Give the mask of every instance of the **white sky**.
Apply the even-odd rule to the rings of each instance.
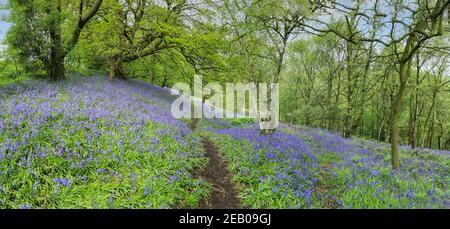
[[[6,16],[9,14],[9,10],[0,9],[0,52],[5,49],[5,47],[7,46],[3,45],[3,41],[6,35],[6,34],[10,27],[10,23],[7,22],[3,20],[5,16]],[[3,8],[9,2],[6,0],[0,0],[0,8]]]

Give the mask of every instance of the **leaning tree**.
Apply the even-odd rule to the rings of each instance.
[[[446,16],[450,10],[450,0],[419,1],[419,0],[410,1],[404,0],[378,0],[374,1],[364,0],[360,0],[353,2],[335,0],[327,4],[327,11],[334,13],[338,16],[342,14],[348,24],[348,15],[352,15],[360,21],[369,25],[375,23],[381,23],[382,30],[375,34],[371,33],[367,36],[367,31],[361,30],[363,24],[359,24],[356,28],[355,35],[347,36],[338,29],[334,27],[330,20],[313,18],[306,27],[313,32],[329,33],[333,33],[349,42],[354,44],[367,43],[374,43],[380,48],[389,50],[390,55],[394,61],[396,72],[396,78],[392,81],[395,85],[395,91],[391,94],[391,99],[389,119],[389,133],[391,145],[392,163],[392,167],[395,169],[399,168],[399,120],[403,108],[404,98],[407,91],[407,86],[410,79],[414,56],[422,49],[426,46],[427,42],[434,38],[444,36],[448,27]],[[364,7],[357,6],[362,4]]]

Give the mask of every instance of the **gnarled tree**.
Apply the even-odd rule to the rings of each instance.
[[[64,62],[67,55],[75,46],[85,25],[92,19],[99,9],[102,4],[103,0],[88,1],[82,0],[77,1],[51,0],[13,0],[10,2],[12,9],[11,19],[14,24],[8,34],[8,40],[10,45],[18,50],[23,62],[34,63],[38,66],[42,66],[50,78],[54,80],[65,79],[65,71]],[[29,71],[36,71],[37,69],[28,68]]]

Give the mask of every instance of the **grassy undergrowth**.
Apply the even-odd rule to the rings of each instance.
[[[239,187],[244,206],[252,208],[446,208],[450,207],[449,176],[449,152],[423,149],[412,150],[402,146],[402,165],[399,171],[392,171],[390,166],[389,145],[360,139],[345,139],[336,134],[320,130],[297,128],[282,128],[271,136],[261,136],[257,130],[257,126],[224,124],[219,129],[217,125],[211,125],[209,121],[204,121],[203,126],[210,138],[214,139],[230,163],[230,169],[234,174],[234,180]]]
[[[192,175],[195,170],[203,167],[206,163],[198,137],[190,134],[186,125],[170,118],[161,105],[160,98],[147,89],[147,85],[123,82],[108,83],[106,78],[82,78],[61,83],[51,84],[40,81],[33,81],[31,85],[16,85],[9,89],[8,95],[3,94],[0,101],[0,208],[166,208],[197,207],[202,198],[208,195],[211,186],[199,178]]]

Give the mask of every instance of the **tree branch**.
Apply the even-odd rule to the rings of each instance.
[[[103,0],[96,0],[95,2],[88,12],[84,15],[82,15],[83,9],[83,1],[80,2],[80,17],[78,22],[74,30],[71,38],[68,45],[66,47],[64,51],[63,56],[64,57],[74,48],[79,39],[82,30],[89,20],[96,14],[103,2]]]

